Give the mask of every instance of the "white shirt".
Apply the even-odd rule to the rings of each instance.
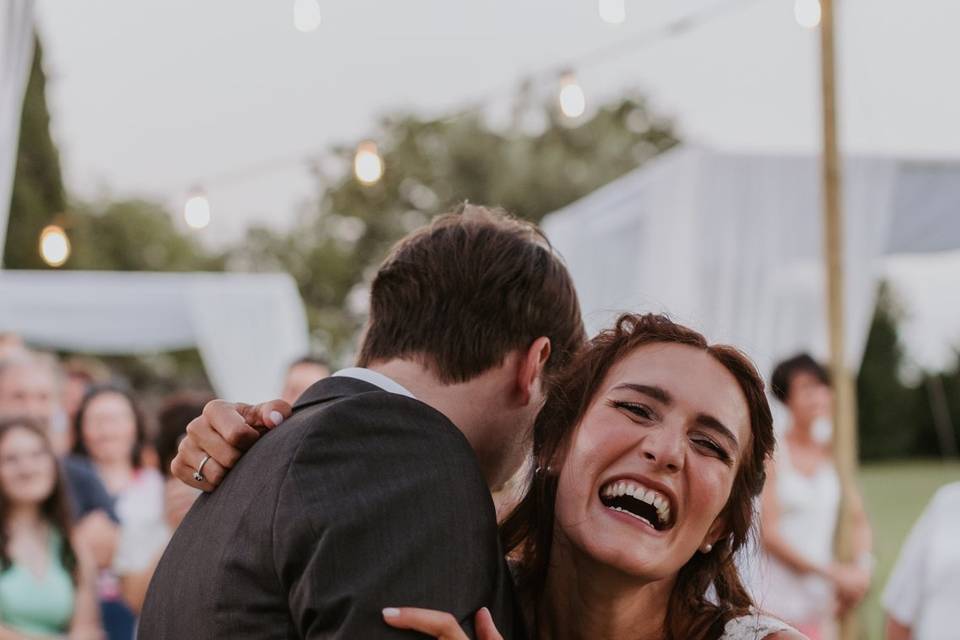
[[[353,367],[340,370],[331,375],[334,377],[347,377],[357,379],[368,383],[378,387],[385,391],[415,399],[415,396],[407,389],[389,377],[373,370],[360,367]]]
[[[902,624],[911,627],[913,640],[945,640],[958,638],[957,611],[960,604],[960,482],[944,485],[939,489],[912,530],[901,550],[900,555],[883,594],[883,605],[888,614]]]

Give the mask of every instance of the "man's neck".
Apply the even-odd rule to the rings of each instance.
[[[501,462],[496,443],[491,441],[490,424],[492,408],[500,409],[503,405],[502,391],[495,380],[484,374],[460,383],[444,383],[439,380],[430,368],[416,361],[404,359],[395,359],[372,364],[366,368],[388,377],[408,390],[418,400],[432,407],[448,418],[465,436],[476,454],[488,486],[493,486],[497,481]],[[499,394],[501,402],[496,401]]]

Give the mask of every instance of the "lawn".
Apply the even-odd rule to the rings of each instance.
[[[960,481],[960,463],[944,463],[936,461],[910,462],[863,465],[860,480],[874,532],[874,547],[877,558],[874,586],[867,601],[861,611],[861,637],[881,640],[883,615],[879,599],[888,576],[896,560],[899,549],[913,525],[938,487],[949,482]]]

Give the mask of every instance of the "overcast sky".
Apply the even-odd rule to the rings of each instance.
[[[498,90],[505,103],[511,86],[529,72],[575,62],[593,50],[654,30],[675,18],[715,7],[717,0],[627,0],[627,23],[614,27],[599,20],[596,0],[320,0],[324,22],[317,31],[304,35],[293,28],[293,0],[38,0],[38,24],[47,53],[48,94],[68,185],[73,193],[88,197],[107,191],[116,196],[145,195],[161,199],[178,210],[189,186],[280,158],[297,157],[376,133],[376,116],[402,108],[434,115]],[[673,117],[685,140],[724,148],[813,151],[818,145],[819,109],[817,35],[793,21],[793,0],[748,0],[738,9],[682,35],[581,70],[578,78],[594,104],[640,88],[661,113]],[[960,85],[956,80],[960,49],[960,4],[952,0],[840,0],[842,141],[848,151],[960,158]],[[295,163],[245,179],[208,184],[214,219],[202,235],[213,243],[236,238],[252,221],[286,226],[313,185],[302,165]]]

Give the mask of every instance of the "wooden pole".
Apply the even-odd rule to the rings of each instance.
[[[838,146],[835,77],[835,29],[833,0],[821,0],[821,59],[823,138],[824,251],[826,263],[827,304],[831,365],[835,397],[834,420],[834,454],[842,486],[842,495],[836,535],[836,556],[840,562],[853,562],[852,524],[848,504],[856,467],[857,449],[855,422],[855,400],[852,374],[845,360],[845,344],[844,275],[843,262],[844,252],[840,165]],[[855,612],[850,612],[840,620],[840,639],[853,640],[857,637]]]

